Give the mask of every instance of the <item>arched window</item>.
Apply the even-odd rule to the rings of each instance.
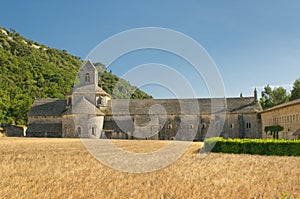
[[[77,127],[77,134],[79,138],[81,135],[81,127]]]
[[[90,74],[88,73],[86,73],[85,77],[85,81],[88,82],[90,82]]]

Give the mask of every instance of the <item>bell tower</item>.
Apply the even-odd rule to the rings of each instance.
[[[92,60],[87,60],[82,66],[79,71],[78,77],[80,82],[79,83],[76,87],[74,87],[69,95],[67,95],[67,104],[69,107],[78,102],[83,97],[88,100],[91,104],[96,105],[96,96],[95,98],[97,87],[98,89],[98,72],[97,70],[91,61]]]
[[[80,76],[80,82],[79,86],[89,85],[93,85],[98,86],[98,72],[97,70],[90,60],[88,60],[80,69],[79,78]]]

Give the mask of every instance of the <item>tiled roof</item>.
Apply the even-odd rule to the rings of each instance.
[[[82,97],[80,100],[65,112],[63,113],[64,115],[75,114],[91,114],[102,115],[106,115],[102,112],[101,112],[99,108],[98,108],[87,100],[86,98]]]
[[[300,103],[300,99],[297,99],[289,102],[287,102],[283,104],[278,105],[268,109],[264,110],[263,113],[266,112],[277,109],[293,105],[299,103]]]
[[[220,98],[212,99],[208,98],[190,99],[133,99],[129,100],[121,99],[114,99],[111,101],[112,105],[112,110],[108,110],[108,112],[113,111],[113,115],[148,115],[150,110],[154,111],[155,114],[167,114],[171,115],[182,114],[208,114],[222,112],[226,109],[226,113],[236,113],[240,114],[251,113],[256,113],[262,111],[260,104],[255,101],[253,97],[247,97],[243,98],[227,98],[224,104],[224,99]],[[40,98],[35,100],[27,116],[60,116],[65,110],[66,104],[66,100],[62,99],[44,99]],[[71,113],[86,114],[95,113],[98,115],[103,115],[105,114],[83,97],[77,104],[73,105],[73,109],[69,109],[63,114],[73,114]],[[129,113],[127,109],[129,103]],[[212,110],[212,104],[214,105]]]
[[[59,116],[64,112],[66,105],[66,100],[64,99],[60,99],[54,98],[56,99],[44,98],[36,98],[28,114],[28,116]]]
[[[72,89],[72,90],[69,94],[69,95],[73,93],[95,93],[96,95],[98,94],[103,96],[107,96],[111,97],[108,93],[104,91],[101,87],[93,85],[94,84],[90,84],[90,85],[79,86]]]
[[[80,70],[84,70],[93,71],[97,70],[91,61],[92,60],[87,60],[89,61],[86,61],[80,69]]]
[[[103,126],[103,130],[111,130],[123,132],[123,131],[128,132],[133,132],[134,130],[134,126],[132,120],[129,118],[117,119],[117,123],[116,124],[115,118],[109,117],[105,117],[104,123]]]
[[[227,98],[225,101],[224,98],[217,98],[209,99],[211,98],[188,99],[136,99],[126,100],[114,99],[111,101],[112,105],[112,110],[109,111],[116,115],[128,115],[128,113],[132,115],[148,115],[151,107],[157,107],[159,111],[158,113],[162,113],[164,112],[171,115],[182,114],[208,114],[222,112],[226,110],[227,113],[237,113],[241,114],[246,113],[256,113],[261,111],[262,109],[259,103],[252,97],[246,97],[242,98]],[[129,105],[129,111],[128,108],[128,103]],[[210,106],[214,105],[213,108]]]
[[[295,136],[300,136],[300,129],[296,130],[293,134]]]

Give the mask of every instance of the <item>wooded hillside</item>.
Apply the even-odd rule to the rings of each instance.
[[[69,92],[73,86],[75,78],[79,68],[84,62],[78,57],[71,55],[64,50],[59,50],[52,48],[46,46],[25,38],[14,30],[9,31],[0,27],[0,65],[1,69],[0,76],[0,123],[7,123],[26,124],[27,120],[27,113],[35,98],[64,98],[65,94]],[[100,82],[104,90],[113,95],[114,98],[149,98],[152,97],[128,84],[125,80],[121,80],[110,72],[106,72],[106,67],[98,63],[98,68],[101,68],[100,73]],[[114,92],[114,88],[118,81],[123,82],[121,87]],[[133,89],[135,91],[131,96],[125,95],[123,93],[132,93]],[[120,88],[120,92],[117,92]]]

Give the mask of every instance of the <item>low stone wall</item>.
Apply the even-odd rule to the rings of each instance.
[[[18,126],[14,125],[10,125],[10,124],[4,127],[5,131],[5,135],[9,137],[24,137],[25,135],[25,128],[23,127]]]

